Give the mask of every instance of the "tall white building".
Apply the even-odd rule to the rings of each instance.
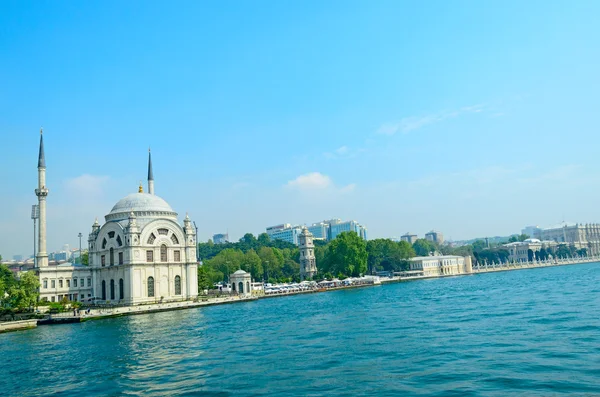
[[[105,223],[101,226],[96,219],[89,237],[89,265],[92,270],[94,293],[103,301],[118,301],[127,304],[135,304],[162,301],[191,299],[198,296],[196,250],[196,235],[190,219],[186,214],[183,227],[177,222],[177,214],[165,200],[154,194],[154,184],[151,159],[149,156],[148,183],[149,193],[144,193],[141,184],[137,193],[133,193],[118,201],[105,217]]]
[[[293,226],[289,224],[279,224],[281,225],[272,226],[265,229],[267,233],[271,239],[285,241],[298,246],[298,237],[302,230],[300,226]]]

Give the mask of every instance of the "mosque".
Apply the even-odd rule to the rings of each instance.
[[[103,225],[95,221],[88,239],[89,265],[48,266],[48,257],[46,251],[46,199],[48,192],[45,181],[46,169],[43,141],[41,134],[38,164],[38,187],[39,217],[37,265],[36,271],[40,278],[40,300],[59,301],[65,298],[72,301],[82,301],[109,302],[130,305],[193,299],[198,296],[196,244],[196,233],[187,214],[181,227],[178,221],[177,214],[165,200],[155,194],[151,152],[148,159],[148,193],[144,192],[141,184],[137,192],[128,195],[117,202],[105,217]]]

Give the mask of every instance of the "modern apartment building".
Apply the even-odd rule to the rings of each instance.
[[[438,231],[433,230],[425,234],[426,241],[427,240],[438,244],[442,244],[444,241],[443,235],[442,233]]]
[[[226,234],[214,234],[213,237],[213,243],[216,244],[224,244],[229,242],[229,238],[228,233],[224,233]]]
[[[412,234],[408,232],[405,235],[401,236],[401,241],[405,241],[412,245],[418,238],[419,237],[415,234]]]
[[[353,220],[349,221],[342,221],[339,219],[332,219],[313,224],[307,227],[308,231],[314,236],[314,239],[318,239],[326,241],[330,241],[336,238],[339,233],[353,231],[364,240],[368,240],[367,228],[361,225],[357,222]],[[297,225],[293,226],[288,223],[267,227],[266,231],[270,238],[286,241],[298,245],[298,237],[302,231],[302,227]]]

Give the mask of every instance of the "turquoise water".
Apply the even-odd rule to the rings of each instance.
[[[600,395],[600,263],[409,282],[378,287],[269,299],[252,302],[89,322],[80,324],[40,327],[34,330],[0,335],[0,394],[9,396],[60,395],[157,395],[241,396],[271,394],[297,396],[343,395],[404,396],[514,396]]]

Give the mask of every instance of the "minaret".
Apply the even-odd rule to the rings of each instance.
[[[314,277],[317,272],[316,261],[314,251],[313,236],[306,227],[303,227],[301,234],[299,236],[300,269],[300,276],[301,280]]]
[[[148,171],[148,193],[154,195],[154,181],[153,177],[152,164],[150,148],[149,149]]]
[[[38,248],[37,259],[37,267],[44,267],[48,266],[48,258],[46,244],[46,198],[48,194],[48,190],[46,187],[46,168],[43,141],[43,130],[40,128],[40,141],[38,163],[38,187],[35,191],[37,198],[38,196],[39,212]]]

